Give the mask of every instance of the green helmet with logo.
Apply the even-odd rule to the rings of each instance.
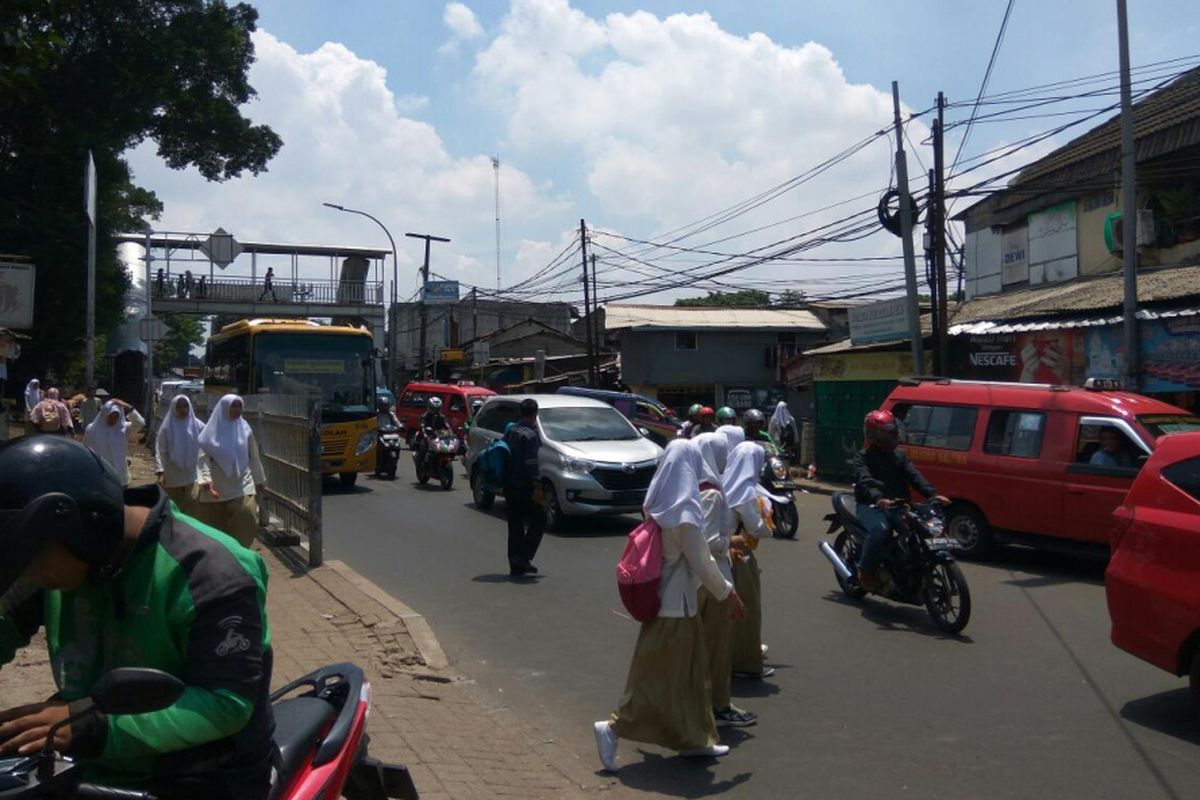
[[[691,418],[697,417],[700,415],[702,408],[702,404],[696,403],[689,407],[688,412],[688,417]]]
[[[736,413],[734,409],[728,406],[723,406],[717,410],[716,415],[717,421],[726,424],[734,424],[736,421]]]

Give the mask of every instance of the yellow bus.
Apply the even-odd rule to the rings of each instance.
[[[336,474],[343,486],[353,486],[359,473],[374,470],[376,434],[375,385],[372,336],[367,330],[355,327],[323,325],[307,320],[280,320],[254,319],[228,324],[206,342],[205,388],[208,393],[306,393],[315,389],[321,398],[322,460],[325,475]]]

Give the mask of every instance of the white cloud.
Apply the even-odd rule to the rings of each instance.
[[[484,30],[472,9],[460,2],[450,2],[445,7],[443,14],[443,23],[450,29],[451,37],[438,51],[444,54],[451,54],[457,52],[460,43],[480,38],[484,35]]]
[[[386,237],[368,220],[322,208],[325,200],[366,211],[382,220],[396,239],[402,270],[401,293],[411,286],[411,266],[420,262],[419,245],[403,238],[405,231],[429,232],[452,238],[452,244],[439,246],[434,268],[446,275],[475,263],[464,254],[492,252],[494,245],[493,168],[488,154],[452,155],[432,124],[405,115],[428,106],[428,98],[396,95],[386,86],[386,71],[378,64],[361,58],[341,44],[327,43],[312,53],[301,53],[261,29],[254,36],[257,58],[249,77],[259,96],[245,111],[257,122],[267,123],[282,136],[284,146],[263,174],[218,184],[207,182],[193,170],[175,172],[164,167],[149,142],[130,154],[139,183],[154,189],[165,204],[164,218],[156,227],[168,230],[206,232],[222,226],[240,238],[287,242],[309,242],[386,247]],[[501,167],[504,208],[514,218],[535,222],[562,210],[562,204],[547,185],[537,183],[509,161]]]
[[[651,233],[699,219],[799,174],[892,123],[891,92],[849,82],[829,49],[812,41],[791,47],[761,33],[739,36],[723,30],[708,14],[675,14],[662,19],[644,11],[593,18],[563,0],[514,0],[496,35],[477,56],[474,72],[481,98],[490,98],[507,118],[508,148],[518,154],[561,151],[580,157],[588,186],[604,213],[601,222]],[[883,137],[857,156],[725,230],[733,233],[887,186],[892,148]],[[873,197],[799,223],[725,245],[737,249],[795,233],[876,202]],[[898,253],[898,242],[885,234],[857,245],[828,248],[824,256]],[[913,142],[925,139],[928,128],[916,121],[910,131]],[[910,153],[914,183],[922,174]]]

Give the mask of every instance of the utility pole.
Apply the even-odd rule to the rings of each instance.
[[[148,425],[153,424],[155,411],[153,406],[154,346],[155,342],[152,334],[146,340],[146,368],[145,411],[144,415]],[[144,233],[145,290],[146,312],[145,319],[149,320],[153,319],[152,310],[152,255],[151,251],[152,239],[152,231],[147,227]]]
[[[594,347],[591,314],[590,285],[588,271],[588,262],[585,250],[582,262],[582,274],[584,297],[584,315],[586,347],[588,362],[588,370],[589,386],[596,386]],[[581,240],[583,235],[583,223],[581,219]]]
[[[588,261],[587,232],[585,220],[581,218],[580,225],[581,258],[583,273],[585,304],[585,314],[589,303]],[[589,386],[595,386],[596,382],[595,355],[593,347],[593,340],[590,319],[587,326],[587,349]]]
[[[598,387],[600,379],[600,364],[602,345],[602,341],[598,320],[599,299],[598,295],[596,269],[596,253],[590,253],[591,265],[592,295],[592,314],[587,322],[592,331],[592,337],[596,354],[596,382]]]
[[[88,219],[86,263],[85,359],[85,388],[95,388],[94,378],[95,346],[95,308],[96,286],[95,268],[96,264],[96,230],[97,224],[96,203],[97,181],[94,160],[89,149],[85,173],[85,209]]]
[[[428,234],[418,234],[409,232],[405,235],[410,238],[423,239],[425,244],[423,264],[421,268],[421,283],[419,299],[419,326],[418,374],[421,378],[425,378],[425,359],[427,335],[426,327],[427,323],[427,308],[425,294],[429,278],[430,262],[430,241],[436,241],[446,243],[450,242],[449,238],[440,237]]]
[[[1125,388],[1135,392],[1140,388],[1139,345],[1136,315],[1137,309],[1137,220],[1136,197],[1136,159],[1132,105],[1127,11],[1125,0],[1117,0],[1120,79],[1122,175],[1122,222],[1124,289],[1123,315],[1124,319],[1125,371]]]
[[[473,287],[471,292],[472,298],[472,327],[473,357],[479,339],[478,328],[478,322],[477,287]],[[480,384],[483,385],[483,362],[479,361]]]
[[[944,94],[939,90],[936,101],[937,115],[933,128],[934,165],[933,169],[934,177],[929,209],[936,290],[934,296],[936,307],[936,327],[935,338],[938,360],[935,366],[938,375],[949,376],[947,275],[946,270],[946,218],[944,159]]]
[[[906,156],[903,145],[903,129],[901,120],[898,81],[892,81],[894,115],[894,128],[897,147],[895,157],[896,173],[899,195],[899,209],[907,294],[913,375],[923,374],[923,342],[921,331],[914,246],[912,240],[914,213],[909,189]]]

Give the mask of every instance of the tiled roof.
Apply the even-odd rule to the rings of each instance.
[[[607,330],[632,328],[637,329],[687,330],[702,329],[754,329],[823,331],[827,328],[815,315],[806,310],[756,307],[692,307],[606,304],[604,322]]]
[[[1047,286],[1010,291],[1002,294],[976,298],[962,305],[951,314],[950,323],[956,325],[974,322],[1045,318],[1058,316],[1087,314],[1100,317],[1097,312],[1121,309],[1125,290],[1123,275],[1119,272],[1112,275]],[[1166,269],[1141,271],[1138,276],[1138,305],[1170,302],[1200,298],[1200,265]]]

